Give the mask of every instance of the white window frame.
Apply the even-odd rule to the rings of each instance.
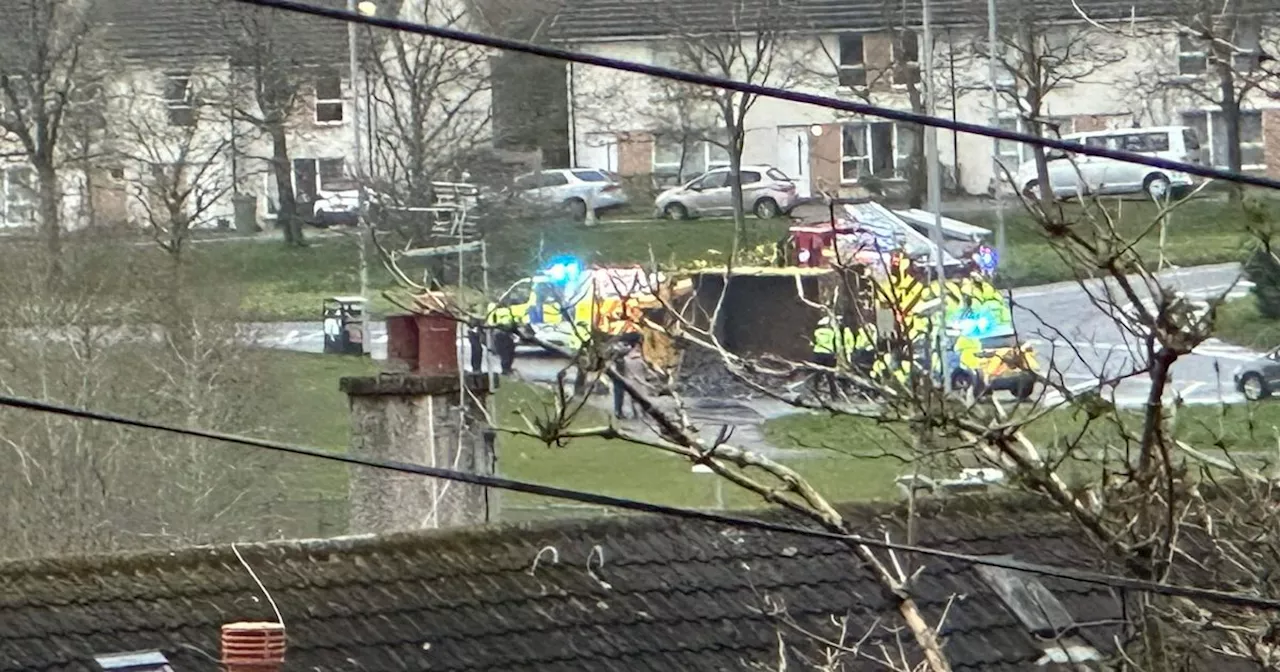
[[[1205,50],[1203,43],[1194,36],[1183,33],[1179,33],[1176,37],[1177,41],[1176,65],[1179,76],[1186,77],[1199,77],[1209,72],[1208,54]],[[1184,71],[1183,64],[1184,59],[1197,59],[1204,65],[1198,72]],[[1187,50],[1182,43],[1184,39],[1193,41],[1194,49]]]
[[[1031,158],[1030,147],[1024,143],[1015,143],[1010,141],[996,140],[997,146],[995,154],[996,160],[1001,162],[1007,169],[1013,172],[1024,162]],[[1029,132],[1027,124],[1020,114],[1008,113],[1003,113],[998,116],[999,127],[1004,130],[1022,133]],[[1075,133],[1073,116],[1056,117],[1052,115],[1041,117],[1044,122],[1057,122],[1057,138]],[[1045,123],[1045,132],[1049,131],[1052,123]],[[1016,163],[1006,163],[1010,158],[1016,156]],[[1015,151],[1011,152],[1005,148],[1009,145],[1013,145]],[[1009,125],[1010,120],[1015,123]]]
[[[346,162],[346,157],[300,157],[292,159],[290,166],[290,181],[296,201],[299,189],[295,166],[298,161],[309,161],[313,162],[316,177],[315,190],[317,194],[325,187],[324,179],[321,169],[321,162],[334,161],[341,161],[343,167],[342,176],[348,178]],[[275,176],[273,170],[268,170],[263,173],[264,185],[263,194],[266,202],[264,218],[273,219],[277,217],[279,198],[275,183]]]
[[[316,125],[329,126],[336,126],[345,124],[347,119],[345,100],[343,93],[343,84],[341,76],[337,74],[324,74],[316,77],[313,83],[314,104],[313,109],[313,120]],[[336,83],[338,98],[321,98],[321,83],[325,80],[331,80]],[[321,108],[332,110],[335,106],[339,113],[339,119],[321,119]]]
[[[876,155],[871,133],[872,123],[891,123],[891,139],[893,156],[892,160],[893,176],[877,178],[883,180],[898,180],[905,179],[905,172],[909,164],[910,154],[902,154],[902,144],[899,136],[902,131],[902,124],[895,122],[856,121],[841,124],[841,154],[840,167],[842,184],[856,184],[862,175],[847,177],[845,171],[845,163],[865,161],[869,175],[874,175],[871,171],[875,164]],[[861,127],[866,154],[847,157],[844,153],[845,144],[844,137],[846,129]],[[917,142],[923,142],[923,132],[917,134]]]
[[[728,168],[730,164],[728,158],[713,160],[713,152],[717,149],[725,149],[707,140],[692,141],[692,146],[681,155],[687,157],[692,152],[701,152],[703,170],[697,174],[699,175],[721,168]],[[680,184],[684,184],[698,176],[692,175],[687,176],[678,174],[681,168],[680,161],[672,162],[658,162],[658,144],[662,142],[661,138],[655,138],[651,158],[651,173],[655,175],[659,173],[677,173],[677,179]]]
[[[1209,163],[1212,167],[1226,169],[1225,157],[1217,157],[1215,138],[1215,118],[1220,117],[1222,113],[1220,109],[1214,108],[1184,109],[1179,115],[1179,121],[1184,125],[1191,126],[1185,122],[1185,115],[1205,115],[1206,138],[1200,138],[1202,152],[1206,149]],[[1263,156],[1263,163],[1247,164],[1242,161],[1241,170],[1254,171],[1267,170],[1266,157],[1267,149],[1265,141],[1265,129],[1261,128],[1263,109],[1241,109],[1240,115],[1259,115],[1261,132],[1257,141],[1246,142],[1243,138],[1240,143],[1242,159],[1246,149],[1260,149]]]
[[[194,78],[192,73],[188,71],[174,71],[165,73],[162,93],[164,100],[169,124],[175,126],[190,126],[194,124],[194,108],[192,90],[192,86]],[[171,97],[170,85],[177,82],[182,82],[181,97]],[[183,114],[187,115],[184,122]]]
[[[849,90],[865,87],[870,84],[866,63],[866,48],[865,39],[868,34],[851,31],[836,35],[836,73],[838,88]],[[858,37],[860,49],[859,59],[857,63],[846,64],[842,42],[844,37],[854,37]],[[844,72],[862,72],[862,84],[844,84],[842,80]]]
[[[14,227],[34,225],[36,202],[34,191],[35,172],[31,166],[23,164],[9,164],[0,167],[0,227]],[[28,184],[24,186],[18,186],[12,176],[22,171],[27,174]],[[16,217],[14,211],[26,209],[31,215],[31,219],[25,220]]]

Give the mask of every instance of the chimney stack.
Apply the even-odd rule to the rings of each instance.
[[[223,625],[221,629],[221,664],[226,672],[279,672],[283,664],[286,645],[285,629],[283,624],[272,622],[237,622]]]

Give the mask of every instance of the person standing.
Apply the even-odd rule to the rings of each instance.
[[[811,362],[816,365],[833,369],[837,366],[836,345],[837,333],[829,316],[822,316],[812,334],[812,351]],[[830,371],[823,371],[818,374],[817,390],[821,390],[822,381],[824,378],[832,398],[837,397],[837,381],[834,373]]]

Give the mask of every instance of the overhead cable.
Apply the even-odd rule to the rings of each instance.
[[[260,449],[391,471],[644,513],[720,524],[736,528],[758,530],[835,541],[953,561],[975,566],[988,566],[1127,590],[1210,601],[1230,605],[1280,611],[1280,600],[1203,588],[1136,579],[1111,574],[1018,561],[1008,558],[978,556],[851,534],[845,534],[768,521],[653,503],[487,475],[470,473],[452,469],[330,452],[310,447],[228,433],[185,427],[9,395],[0,395],[0,405],[9,407],[223,442]]]
[[[777,87],[629,61],[446,27],[422,24],[388,17],[369,16],[340,9],[318,6],[295,0],[229,0],[237,3],[304,14],[498,49],[650,76],[752,95],[804,104],[1002,140],[1046,147],[1080,155],[1100,157],[1213,179],[1280,190],[1280,180],[1219,169],[1192,163],[1175,161],[1154,156],[1084,145],[1056,138],[1049,138],[864,103],[782,89]]]

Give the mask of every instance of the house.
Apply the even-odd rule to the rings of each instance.
[[[1198,130],[1213,165],[1227,166],[1225,122],[1213,101],[1216,68],[1203,42],[1174,28],[1178,4],[1100,0],[1058,3],[1035,0],[995,0],[1001,24],[994,86],[1001,92],[994,111],[987,42],[987,3],[976,0],[937,0],[932,6],[937,116],[1027,131],[1029,96],[1021,68],[1034,57],[1054,65],[1040,89],[1044,99],[1035,117],[1045,123],[1047,134],[1140,126],[1188,125]],[[905,110],[924,109],[919,105],[921,37],[921,3],[814,0],[698,3],[686,6],[654,0],[567,0],[549,30],[562,45],[592,54],[748,80],[756,83]],[[651,179],[662,187],[729,163],[721,128],[711,107],[689,88],[595,67],[570,65],[568,71],[573,162]],[[745,115],[743,162],[775,165],[796,179],[802,192],[842,192],[869,178],[900,183],[909,173],[921,136],[908,125],[816,107],[760,98]],[[1241,135],[1244,168],[1280,177],[1280,102],[1249,82],[1264,80],[1257,60],[1279,43],[1272,18],[1280,13],[1278,0],[1257,0],[1241,5],[1242,20],[1236,36],[1236,92],[1242,104]],[[1027,147],[939,130],[938,142],[946,186],[971,194],[988,194],[999,174],[992,154],[1009,169],[1031,156]],[[1016,45],[1030,36],[1036,45],[1019,51]]]
[[[348,27],[341,21],[211,0],[116,0],[98,4],[82,42],[93,61],[82,66],[102,93],[92,161],[65,162],[62,190],[64,226],[121,222],[144,223],[157,206],[147,188],[164,172],[197,165],[200,182],[190,199],[204,198],[198,214],[202,224],[231,223],[238,215],[234,201],[249,202],[251,219],[273,221],[279,200],[273,157],[288,156],[287,177],[299,203],[312,203],[325,188],[340,188],[359,172],[355,164],[357,134],[363,143],[366,175],[379,172],[375,156],[378,118],[390,119],[399,100],[376,94],[396,84],[397,70],[372,67],[384,57],[385,33],[362,31],[357,34],[359,81],[351,82]],[[36,188],[34,172],[20,152],[0,152],[7,162],[0,166],[0,223],[25,226],[35,219]],[[489,104],[487,94],[470,97],[463,112],[478,120],[466,128],[468,135],[484,134]],[[423,20],[413,3],[387,0],[373,3],[378,13]],[[265,122],[264,103],[282,113],[281,133],[273,133]],[[345,9],[346,0],[311,0],[314,4]],[[461,9],[465,3],[450,0],[433,6]],[[488,72],[481,66],[475,77],[484,81]]]
[[[289,638],[284,670],[569,670],[596,671],[777,669],[780,652],[795,669],[810,669],[801,661],[830,649],[793,628],[838,641],[843,623],[846,645],[860,640],[919,657],[889,593],[848,547],[829,541],[659,517],[621,516],[439,531],[186,549],[166,552],[0,563],[0,671],[95,671],[95,656],[158,650],[178,672],[214,669],[220,625],[234,621],[277,620],[249,567],[278,607]],[[931,558],[898,556],[908,572],[920,571],[911,591],[929,624],[940,624],[944,648],[955,670],[1063,669],[1053,663],[1110,657],[1126,635],[1124,598],[1108,588]],[[918,502],[918,543],[948,550],[1102,570],[1099,552],[1074,523],[1034,499],[959,498]],[[840,506],[852,526],[873,536],[907,537],[901,504]],[[847,660],[845,670],[885,669],[869,660]]]

